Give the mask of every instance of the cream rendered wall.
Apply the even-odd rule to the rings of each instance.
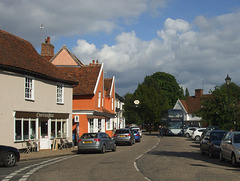
[[[64,104],[59,106],[56,102],[56,93],[57,91],[56,82],[47,81],[32,77],[34,80],[34,101],[29,101],[25,100],[24,92],[25,84],[25,75],[18,74],[4,71],[0,70],[0,82],[1,86],[0,101],[0,143],[5,145],[14,146],[18,148],[22,148],[22,143],[14,143],[14,111],[39,112],[67,113],[70,113],[68,124],[68,137],[72,139],[72,86],[64,85]]]

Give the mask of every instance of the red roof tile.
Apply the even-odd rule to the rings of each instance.
[[[5,69],[17,71],[21,71],[22,73],[50,80],[64,82],[64,83],[73,84],[77,84],[76,80],[73,79],[73,78],[66,74],[62,72],[55,66],[40,56],[30,42],[23,39],[7,32],[2,30],[0,30],[0,67]]]
[[[104,81],[104,90],[106,91],[106,95],[105,96],[109,97],[110,95],[111,88],[112,84],[113,78],[105,78]]]
[[[202,95],[202,97],[190,96],[185,100],[180,100],[185,109],[189,114],[193,114],[197,111],[201,109],[201,98],[206,97],[208,97],[212,95],[210,94],[205,94],[207,95]]]
[[[76,78],[79,82],[79,83],[75,88],[74,86],[73,93],[75,95],[85,95],[94,94],[94,91],[97,81],[101,68],[101,64],[100,64],[89,65],[91,66],[86,65],[81,67],[57,67],[72,76]]]

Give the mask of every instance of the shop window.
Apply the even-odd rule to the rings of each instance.
[[[22,127],[21,124],[22,126],[22,121],[20,120],[16,120],[15,123],[15,140],[18,141],[22,140]]]
[[[107,118],[107,130],[110,130],[111,129],[111,125],[110,118]]]
[[[37,138],[36,135],[36,120],[34,119],[25,119],[21,118],[23,119],[16,119],[15,122],[15,141],[32,140]]]
[[[57,103],[59,104],[63,104],[64,102],[64,88],[63,84],[57,84]]]
[[[25,99],[32,100],[34,100],[34,82],[33,78],[27,77],[25,77]]]

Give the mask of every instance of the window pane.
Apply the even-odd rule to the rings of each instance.
[[[30,121],[30,139],[36,139],[36,121]]]
[[[58,121],[57,124],[57,128],[58,132],[57,133],[57,137],[60,138],[61,136],[61,122]]]
[[[23,121],[23,138],[24,140],[28,140],[29,138],[29,121]]]
[[[47,121],[41,121],[41,137],[44,138],[48,136],[48,125]]]
[[[56,137],[55,134],[55,121],[52,121],[51,124],[51,138],[55,138]]]
[[[15,125],[15,140],[22,140],[22,136],[21,135],[22,129],[20,128],[22,128],[21,124],[21,120],[16,120]]]

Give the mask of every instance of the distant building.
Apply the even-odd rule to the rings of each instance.
[[[197,116],[196,115],[195,113],[201,109],[201,98],[204,97],[208,97],[212,95],[210,94],[203,95],[203,89],[196,89],[195,92],[195,96],[190,96],[185,100],[180,100],[178,99],[174,107],[174,109],[179,109],[183,110],[184,116],[184,120],[186,125],[196,124],[200,126],[204,126],[202,124],[202,118]]]
[[[124,101],[122,97],[116,93],[115,106],[116,104],[115,108],[116,106],[115,112],[116,110],[116,116],[114,120],[114,128],[117,129],[121,128],[125,128],[126,124],[125,126],[125,117],[123,116],[124,108]]]

